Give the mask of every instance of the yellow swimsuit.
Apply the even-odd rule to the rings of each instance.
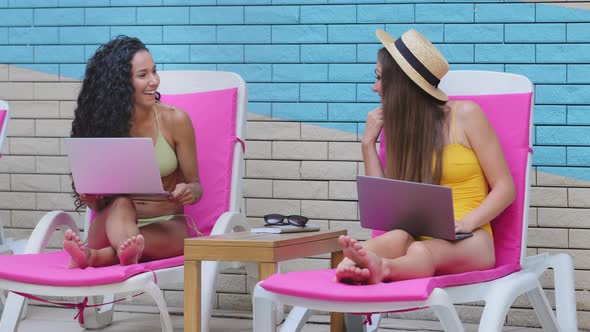
[[[477,157],[474,151],[461,144],[457,143],[455,119],[457,111],[453,110],[453,129],[454,139],[453,143],[444,147],[442,161],[442,173],[440,185],[451,187],[452,191],[454,210],[454,216],[456,220],[460,220],[473,210],[479,206],[487,196],[489,191],[488,184],[484,175]],[[493,236],[491,226],[489,223],[480,227]]]

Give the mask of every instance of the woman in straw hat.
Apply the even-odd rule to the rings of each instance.
[[[361,244],[349,236],[340,236],[339,241],[346,257],[339,265],[336,272],[337,281],[354,284],[376,283],[493,268],[495,262],[493,236],[489,223],[513,201],[515,193],[514,184],[497,137],[483,112],[477,104],[467,101],[449,101],[445,93],[436,87],[450,66],[441,53],[423,36],[415,30],[408,30],[396,41],[383,30],[377,30],[376,35],[385,47],[378,51],[378,60],[375,68],[376,80],[372,89],[380,95],[382,106],[368,113],[365,132],[361,142],[366,175],[448,186],[453,189],[454,212],[456,220],[456,232],[471,232],[473,236],[460,240],[450,241],[433,238],[415,238],[403,230],[390,231]],[[376,141],[383,128],[386,147],[386,168],[382,169],[376,147]]]

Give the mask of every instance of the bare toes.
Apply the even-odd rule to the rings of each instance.
[[[341,247],[343,249],[347,247],[348,247],[348,243],[349,237],[345,235],[340,235],[338,239],[338,243]]]
[[[139,262],[142,253],[144,248],[144,239],[142,235],[136,235],[138,236],[133,236],[122,243],[120,247],[120,251],[118,253],[118,257],[121,265],[126,265],[135,264]]]

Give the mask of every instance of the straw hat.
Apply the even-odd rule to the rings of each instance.
[[[381,42],[401,68],[407,75],[411,79],[421,88],[436,99],[443,101],[447,101],[448,97],[442,90],[438,89],[438,85],[443,76],[449,71],[449,65],[445,58],[435,46],[420,33],[412,29],[402,34],[398,40],[394,40],[390,34],[378,28],[375,33]]]

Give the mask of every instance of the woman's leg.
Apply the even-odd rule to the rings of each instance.
[[[378,254],[379,256],[392,259],[405,255],[408,248],[414,241],[413,237],[408,233],[402,230],[394,230],[363,242],[364,248]],[[346,257],[343,260],[338,266],[336,272],[336,279],[341,282],[355,284],[362,282],[366,280],[361,267],[359,267],[355,261],[348,257],[351,253],[352,248],[352,244],[358,242],[348,236],[339,236],[339,243],[342,248]]]
[[[111,210],[104,224],[105,232],[111,246],[116,252],[118,260],[121,265],[126,265],[138,263],[144,248],[144,243],[143,238],[140,234],[137,222],[137,215],[135,206],[131,198],[126,196],[118,196],[110,205]]]
[[[145,246],[141,259],[143,261],[148,261],[173,257],[183,255],[184,249],[184,239],[190,237],[189,229],[184,217],[176,217],[171,220],[157,222],[144,226],[139,229],[144,238]]]
[[[350,241],[345,251],[345,255],[359,266],[360,283],[377,283],[383,281],[403,280],[415,278],[428,277],[438,274],[448,274],[493,268],[495,262],[493,240],[487,231],[479,229],[473,232],[473,237],[457,241],[450,241],[435,239],[412,242],[403,256],[394,259],[385,258],[363,246],[355,240]]]
[[[64,248],[72,257],[72,261],[70,267],[75,268],[77,267],[84,268],[88,266],[106,266],[115,264],[119,262],[123,265],[127,265],[137,263],[141,256],[144,245],[143,237],[139,232],[137,225],[137,218],[134,204],[129,197],[121,196],[115,198],[109,205],[102,210],[98,212],[89,229],[87,245],[82,247],[78,240],[67,233],[64,242]]]
[[[495,251],[493,239],[489,233],[482,229],[478,229],[473,232],[473,236],[459,241],[448,241],[437,239],[427,240],[424,244],[431,254],[435,265],[436,274],[452,274],[470,271],[489,269],[495,267]]]

